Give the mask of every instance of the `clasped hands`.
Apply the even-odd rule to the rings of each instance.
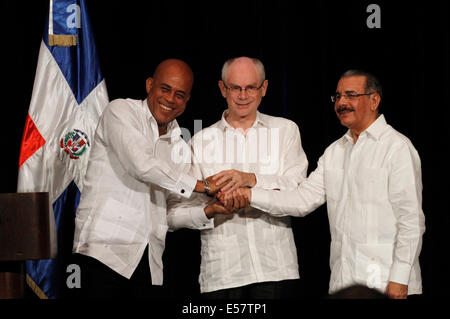
[[[253,187],[256,183],[256,176],[252,173],[247,173],[231,169],[222,171],[219,173],[208,177],[206,180],[209,184],[210,189],[208,193],[209,196],[213,196],[217,200],[205,207],[205,212],[208,217],[212,217],[218,214],[222,214],[229,215],[234,213],[240,209],[248,206],[250,202],[250,191],[248,187]]]

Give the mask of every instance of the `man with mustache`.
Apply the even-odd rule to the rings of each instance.
[[[231,200],[235,192],[241,193],[239,186],[256,186],[271,189],[294,189],[306,176],[308,162],[301,145],[300,133],[296,124],[289,120],[260,113],[258,108],[268,88],[263,65],[259,59],[244,57],[230,59],[225,62],[222,69],[222,78],[219,82],[220,92],[226,100],[228,108],[223,113],[221,120],[198,133],[191,140],[193,159],[193,175],[200,179],[225,170],[220,176],[213,177],[216,184],[226,191],[225,200]],[[274,217],[259,210],[247,206],[242,201],[235,204],[233,199],[234,206],[246,207],[231,215],[217,215],[201,231],[201,266],[199,279],[201,293],[205,298],[234,299],[246,298],[265,299],[273,299],[295,297],[297,293],[299,275],[297,254],[291,224],[290,217]],[[174,229],[185,227],[196,229],[198,224],[194,222],[187,226],[186,221],[195,216],[189,208],[168,210],[169,225]]]
[[[422,293],[421,273],[419,263],[419,258],[425,226],[422,208],[422,187],[420,158],[409,139],[389,126],[379,111],[379,106],[382,96],[382,90],[378,80],[371,74],[356,70],[351,70],[344,73],[339,80],[336,91],[332,98],[337,116],[341,123],[349,129],[345,135],[330,145],[319,160],[315,171],[294,191],[269,191],[255,188],[243,190],[251,201],[252,206],[275,216],[304,216],[316,209],[326,201],[331,233],[330,263],[331,273],[329,294],[352,285],[361,284],[378,289],[392,298],[405,298],[409,295]]]
[[[146,80],[146,90],[148,94],[147,100],[118,99],[111,102],[104,111],[99,122],[91,152],[80,202],[76,215],[73,251],[81,268],[81,298],[160,298],[163,272],[162,258],[167,228],[166,201],[170,195],[189,198],[193,191],[213,193],[218,189],[213,181],[209,182],[198,180],[186,174],[191,166],[187,164],[175,163],[171,157],[173,146],[184,142],[180,137],[180,129],[175,119],[185,111],[193,83],[193,74],[191,69],[184,61],[169,58],[158,65],[153,76]],[[216,202],[200,208],[201,220],[207,221],[216,214],[231,214],[233,209],[231,204],[226,207]]]

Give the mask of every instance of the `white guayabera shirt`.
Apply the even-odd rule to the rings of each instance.
[[[330,264],[331,274],[328,292],[332,293],[353,284],[362,284],[384,291],[388,282],[391,281],[408,285],[408,294],[418,294],[422,293],[421,273],[418,258],[421,250],[422,236],[425,230],[424,215],[422,209],[422,187],[420,158],[409,139],[392,128],[381,114],[375,122],[360,135],[355,144],[349,132],[328,147],[318,162],[317,169],[294,191],[282,192],[253,189],[251,205],[265,211],[274,216],[304,216],[318,207],[326,201],[331,233]]]
[[[201,292],[207,292],[246,285],[257,282],[274,281],[299,278],[297,253],[292,230],[290,217],[276,217],[249,206],[230,216],[218,215],[209,221],[201,209],[196,209],[188,204],[174,201],[168,204],[168,217],[169,227],[176,229],[182,227],[201,229],[201,266],[199,279]],[[256,120],[251,128],[245,134],[240,130],[233,129],[225,119],[225,112],[220,121],[196,134],[192,139],[191,144],[193,152],[193,176],[200,179],[216,174],[223,170],[234,169],[241,171],[255,173],[258,187],[269,189],[295,189],[306,176],[308,161],[302,148],[299,129],[295,123],[287,119],[265,115],[258,112]]]
[[[157,123],[149,109],[146,100],[118,99],[110,103],[102,114],[97,130],[88,165],[84,186],[76,216],[73,251],[93,257],[97,259],[125,277],[130,278],[142,257],[145,247],[149,244],[149,263],[153,285],[163,285],[163,270],[162,257],[167,229],[166,202],[169,192],[185,197],[191,196],[197,180],[183,173],[189,171],[189,165],[177,163],[171,159],[174,146],[184,142],[180,136],[180,128],[175,120],[169,123],[167,134],[159,136]]]

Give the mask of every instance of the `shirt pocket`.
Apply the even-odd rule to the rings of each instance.
[[[241,253],[237,235],[232,235],[228,236],[215,234],[210,234],[206,237],[202,236],[201,254],[202,258],[201,270],[206,274],[212,278],[220,278],[226,282],[231,281],[233,275],[242,271],[241,258]]]
[[[295,242],[291,228],[285,227],[272,223],[271,227],[264,228],[263,231],[262,245],[258,245],[259,258],[262,264],[267,266],[267,272],[276,271],[284,271],[288,268],[298,267],[298,260],[295,247]]]
[[[342,198],[343,184],[343,179],[344,173],[343,169],[325,169],[324,173],[325,179],[324,181],[325,183],[327,200],[330,199],[337,201]]]
[[[358,281],[370,288],[384,289],[389,279],[390,268],[393,261],[393,244],[379,244],[375,245],[361,244],[356,246],[355,265],[355,270]]]
[[[96,236],[102,241],[109,244],[129,244],[135,242],[142,242],[143,236],[139,230],[139,225],[143,225],[143,212],[127,205],[112,198],[108,198],[105,204],[101,209],[94,223],[93,230]]]
[[[362,201],[371,202],[385,202],[388,198],[388,173],[387,169],[383,168],[363,168],[358,169],[358,174],[356,177],[356,183],[358,188],[359,196]]]

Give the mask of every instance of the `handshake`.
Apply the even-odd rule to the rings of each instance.
[[[210,176],[204,180],[198,182],[195,190],[199,192],[203,192],[215,198],[215,201],[207,205],[204,210],[207,217],[211,218],[218,214],[231,215],[240,209],[248,206],[251,200],[251,194],[250,187],[256,186],[256,176],[252,173],[247,173],[231,169],[222,171],[220,173]]]

